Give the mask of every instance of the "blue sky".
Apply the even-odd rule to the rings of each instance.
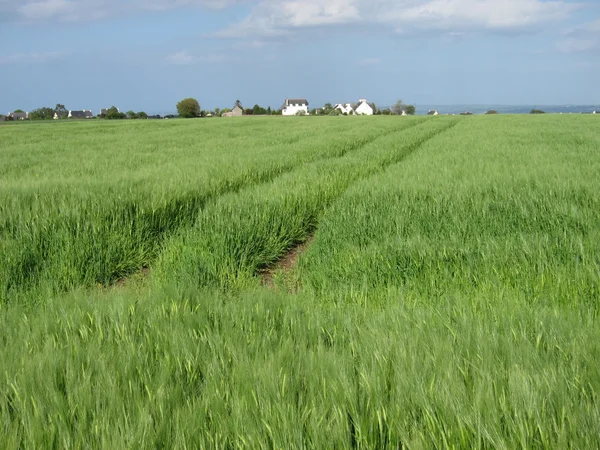
[[[172,112],[178,100],[190,96],[197,98],[204,109],[231,107],[238,97],[247,108],[256,103],[278,108],[286,97],[306,97],[312,106],[366,98],[380,105],[391,105],[398,99],[419,105],[478,104],[600,104],[600,0],[233,0],[0,0],[0,32],[4,43],[0,48],[0,113],[63,103],[69,109],[94,109],[115,105],[124,110]]]

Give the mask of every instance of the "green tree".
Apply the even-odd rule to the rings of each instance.
[[[537,109],[532,109],[530,113],[531,114],[545,114],[545,111],[544,111]]]
[[[138,115],[133,111],[131,110],[126,113],[126,117],[129,119],[137,119],[138,117]]]
[[[64,119],[68,117],[68,112],[64,105],[62,104],[57,104],[55,108],[55,112],[58,116],[60,119]]]
[[[26,112],[21,109],[18,109],[12,112],[17,113],[23,113]]]
[[[414,115],[416,111],[416,107],[413,105],[409,105],[405,104],[402,100],[398,100],[395,104],[391,109],[391,110],[393,114],[400,115],[404,112],[409,115]]]
[[[33,110],[29,115],[30,120],[49,120],[53,119],[55,111],[54,109],[47,107],[44,107]]]
[[[124,119],[127,117],[125,113],[120,113],[118,109],[114,106],[113,106],[107,110],[105,117],[105,119],[110,120],[115,120]]]
[[[142,112],[137,113],[137,117],[140,119],[147,119],[148,117],[147,113],[142,111]]]
[[[498,114],[498,111],[494,110],[490,110],[485,113],[487,115],[493,115]]]
[[[199,102],[193,98],[186,98],[177,103],[177,110],[180,117],[186,118],[190,118],[199,117],[201,110]]]
[[[267,114],[267,110],[261,107],[257,104],[253,106],[252,113],[254,115],[265,115]]]

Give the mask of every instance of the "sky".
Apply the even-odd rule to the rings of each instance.
[[[405,103],[433,105],[472,104],[518,105],[600,104],[600,0],[93,0],[0,0],[0,113],[63,104],[69,109],[92,109],[95,113],[114,104],[123,111],[174,112],[177,101],[194,96],[204,109],[231,107],[238,98],[246,108],[257,104],[279,108],[286,98],[307,98],[312,108],[330,103],[353,102],[363,97],[384,107],[402,99]]]

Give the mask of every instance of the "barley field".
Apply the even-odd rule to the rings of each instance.
[[[0,128],[0,440],[3,448],[172,448],[259,449],[600,448],[600,121],[594,116],[547,116],[254,118],[197,120],[2,124]]]

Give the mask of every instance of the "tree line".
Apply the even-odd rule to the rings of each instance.
[[[176,108],[180,117],[186,118],[190,118],[214,116],[219,116],[227,112],[231,112],[231,108],[216,108],[213,110],[202,110],[199,102],[194,98],[186,98],[177,103]],[[415,115],[416,109],[415,105],[405,104],[402,100],[398,100],[392,107],[386,108],[380,108],[374,103],[369,104],[373,109],[375,115]],[[257,104],[252,108],[243,109],[243,115],[282,115],[282,109],[275,110],[270,107],[264,108]],[[345,114],[330,103],[326,103],[322,108],[313,108],[310,112],[311,115],[328,115],[332,116]],[[241,104],[238,99],[237,104]]]

